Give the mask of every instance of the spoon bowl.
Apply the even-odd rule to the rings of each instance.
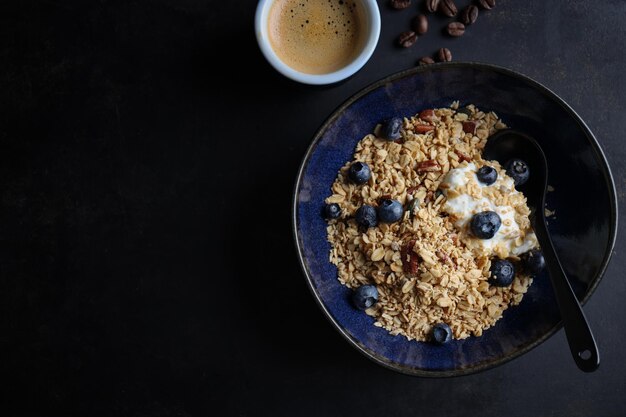
[[[546,157],[538,143],[531,137],[525,134],[509,129],[505,129],[493,135],[488,141],[483,153],[483,158],[489,160],[496,160],[503,166],[508,161],[516,158],[525,161],[529,167],[530,179],[525,183],[515,187],[527,197],[528,204],[531,208],[544,207],[545,203],[545,196],[547,189],[548,170]]]

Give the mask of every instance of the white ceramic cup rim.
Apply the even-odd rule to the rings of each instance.
[[[270,64],[278,71],[285,76],[291,79],[302,83],[314,85],[320,85],[331,84],[346,79],[362,68],[372,55],[377,45],[379,39],[381,28],[381,23],[380,14],[376,0],[358,0],[365,8],[367,38],[361,51],[354,60],[344,67],[332,73],[320,74],[309,74],[298,71],[290,67],[279,59],[270,44],[268,30],[268,18],[271,5],[276,0],[260,0],[257,7],[255,18],[255,28],[258,44],[263,54]]]

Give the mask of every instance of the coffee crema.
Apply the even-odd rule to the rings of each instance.
[[[326,74],[339,70],[353,61],[363,48],[363,19],[361,7],[355,0],[275,0],[269,12],[268,29],[270,44],[280,60],[293,69],[307,74]]]

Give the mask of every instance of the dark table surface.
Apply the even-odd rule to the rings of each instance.
[[[418,58],[446,45],[456,59],[494,63],[523,72],[557,92],[586,120],[605,150],[615,176],[619,199],[624,208],[626,155],[624,132],[626,2],[618,0],[526,1],[502,0],[460,39],[447,39],[439,33],[446,19],[431,19],[431,31],[409,50],[396,50],[392,39],[406,27],[416,11],[393,12],[381,3],[383,28],[378,49],[363,70],[343,84],[320,89],[295,84],[277,75],[261,57],[252,31],[256,1],[167,0],[29,1],[0,2],[0,373],[2,380],[0,416],[437,416],[622,416],[626,413],[625,308],[626,291],[623,222],[610,268],[585,309],[599,343],[603,363],[595,374],[582,374],[571,361],[563,331],[519,359],[480,374],[450,379],[421,379],[393,373],[365,359],[344,341],[320,313],[306,287],[292,244],[289,203],[298,165],[315,130],[338,104],[366,85],[393,72],[413,66]]]

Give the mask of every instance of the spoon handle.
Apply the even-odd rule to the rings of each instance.
[[[571,353],[579,369],[586,372],[593,372],[598,368],[600,361],[599,352],[594,338],[583,311],[570,285],[556,253],[547,229],[545,218],[542,214],[536,214],[535,232],[541,245],[564,326]]]

